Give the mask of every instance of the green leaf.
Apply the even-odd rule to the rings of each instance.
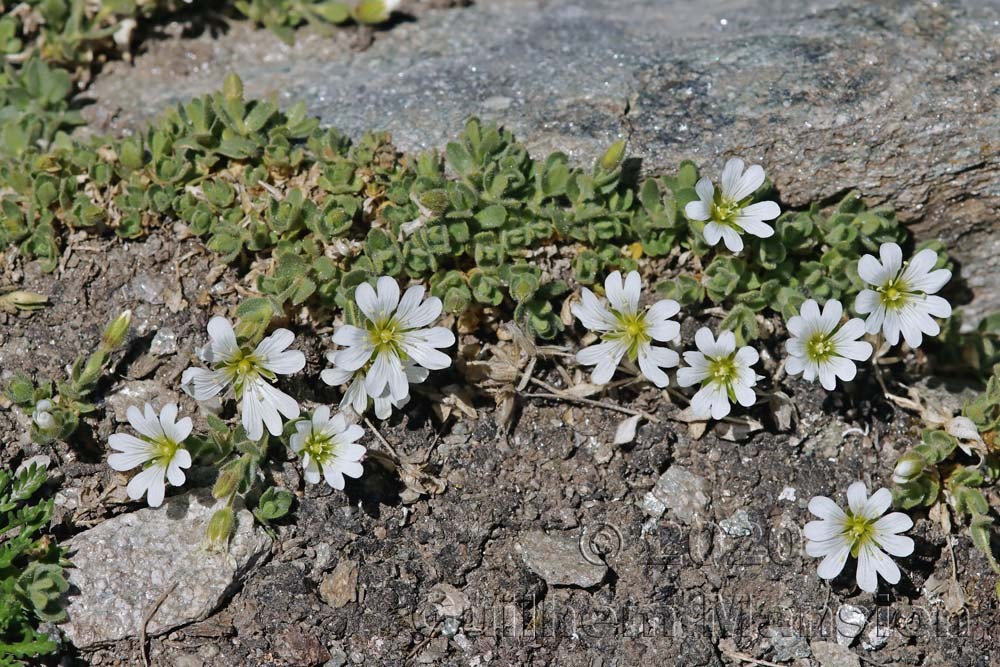
[[[257,508],[253,512],[255,517],[263,523],[267,523],[278,519],[286,515],[289,511],[293,500],[293,496],[289,491],[271,486],[261,496],[258,502]]]
[[[997,555],[992,546],[993,530],[993,519],[983,514],[978,514],[973,516],[969,528],[970,536],[974,545],[979,551],[985,555],[990,565],[996,573],[1000,574],[1000,564],[997,559]]]

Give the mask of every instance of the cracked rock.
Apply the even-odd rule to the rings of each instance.
[[[236,586],[243,576],[269,552],[272,540],[255,523],[249,511],[241,508],[236,514],[236,523],[227,552],[212,552],[205,548],[204,529],[215,508],[215,501],[207,490],[169,497],[162,507],[144,509],[112,518],[72,538],[68,544],[69,556],[76,567],[67,570],[71,590],[68,600],[68,621],[61,627],[74,645],[81,649],[140,635],[144,621],[159,601],[158,609],[148,620],[147,635],[158,635],[185,624],[203,619],[212,613]]]

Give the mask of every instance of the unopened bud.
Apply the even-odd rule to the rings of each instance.
[[[399,4],[399,0],[361,0],[355,7],[353,13],[354,18],[358,23],[372,25],[382,23],[388,20],[391,13]]]
[[[25,310],[36,310],[43,307],[49,300],[46,296],[33,292],[22,290],[14,290],[0,295],[0,310],[3,310],[3,303],[10,304],[14,309]]]
[[[624,157],[626,145],[625,140],[619,140],[612,144],[605,152],[600,161],[600,165],[603,170],[610,172],[617,168],[621,163]]]
[[[231,507],[228,506],[216,511],[211,517],[206,530],[206,536],[212,546],[217,547],[221,547],[227,543],[234,527],[234,513]]]
[[[38,428],[42,431],[48,431],[52,429],[55,423],[54,419],[50,413],[46,411],[36,411],[33,417],[33,421]]]
[[[238,471],[232,468],[228,468],[221,471],[213,487],[212,494],[217,499],[229,498],[236,490],[241,477]]]
[[[898,460],[893,473],[893,479],[896,484],[904,484],[912,480],[922,473],[924,466],[923,459],[917,454],[913,452],[908,452]]]
[[[132,314],[131,310],[125,310],[106,327],[102,336],[101,345],[105,350],[112,350],[122,346],[130,326]]]

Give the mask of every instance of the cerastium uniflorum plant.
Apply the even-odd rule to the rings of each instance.
[[[90,399],[104,374],[114,361],[113,353],[125,343],[131,322],[131,311],[124,311],[107,325],[95,351],[88,355],[78,357],[68,369],[66,379],[55,383],[44,379],[33,380],[25,375],[18,374],[9,382],[6,392],[11,401],[31,415],[32,420],[30,431],[31,439],[40,444],[47,444],[57,441],[70,442],[80,423],[81,417],[92,413],[97,409]]]
[[[903,454],[895,465],[893,477],[895,484],[894,494],[897,505],[904,508],[944,506],[950,510],[958,522],[966,524],[973,543],[984,555],[994,571],[1000,574],[1000,565],[994,545],[994,520],[987,497],[996,494],[1000,477],[1000,366],[998,366],[982,394],[965,405],[961,415],[952,415],[933,408],[923,410],[924,429],[919,443]],[[1000,582],[996,591],[1000,597]]]
[[[38,664],[32,659],[56,652],[58,645],[49,632],[42,629],[41,624],[65,620],[60,598],[69,589],[63,570],[69,565],[65,557],[65,552],[47,532],[54,500],[40,498],[40,491],[47,478],[46,468],[35,463],[30,463],[15,472],[0,468],[0,665]]]
[[[223,412],[206,414],[207,429],[197,433],[184,405],[132,406],[128,425],[110,439],[110,467],[129,476],[128,496],[158,507],[194,466],[210,465],[219,471],[212,491],[221,504],[207,527],[212,543],[223,546],[235,528],[238,504],[246,504],[265,527],[289,513],[293,497],[272,475],[276,459],[297,459],[306,482],[343,490],[346,477],[361,476],[368,415],[389,420],[419,391],[434,396],[430,374],[443,372],[458,358],[465,373],[487,365],[486,381],[501,406],[521,395],[540,357],[566,355],[571,340],[581,364],[594,368],[590,392],[647,380],[689,405],[685,419],[740,421],[791,376],[858,400],[857,383],[876,380],[889,400],[914,410],[889,389],[912,362],[989,375],[1000,356],[1000,316],[985,317],[974,335],[961,332],[945,295],[953,266],[940,242],[916,243],[889,207],[869,208],[855,191],[830,204],[783,211],[763,167],[735,158],[702,169],[686,160],[674,172],[641,176],[619,140],[587,167],[574,166],[562,152],[533,158],[507,129],[472,118],[445,150],[404,155],[385,133],[368,133],[355,142],[308,115],[302,102],[282,110],[274,100],[248,98],[237,76],[227,76],[220,90],[168,109],[154,124],[128,137],[71,138],[68,133],[81,119],[68,100],[99,59],[129,52],[136,22],[174,10],[172,2],[110,4],[72,0],[76,17],[59,14],[59,3],[28,1],[28,13],[0,19],[0,46],[10,58],[0,78],[0,246],[56,271],[70,239],[87,233],[137,240],[152,232],[196,236],[212,254],[242,271],[250,295],[235,308],[236,323],[214,316],[200,361],[184,372],[182,386],[195,403],[223,400]],[[989,486],[998,478],[995,438],[1000,390],[994,375],[983,398],[966,407],[965,416],[922,417],[929,428],[896,467],[896,503],[903,508],[946,504],[969,525],[974,541],[994,564]],[[823,525],[810,528],[809,551],[824,558],[821,573],[837,576],[849,556],[859,559],[859,583],[866,591],[901,575],[883,556],[905,557],[905,540],[886,547],[904,528],[898,517],[883,526],[885,492],[861,503],[863,485],[849,492],[847,510],[818,500]],[[14,377],[7,394],[32,417],[31,436],[40,443],[71,439],[128,327],[127,313],[111,324],[97,352],[76,362],[60,384]],[[240,0],[230,6],[288,40],[298,24],[384,23],[395,7],[393,0]],[[333,327],[322,378],[340,398],[339,410],[299,402],[294,390],[306,363],[291,329],[308,323]],[[39,307],[42,297],[14,288],[0,293],[0,308],[7,312]],[[643,302],[643,288],[654,287],[661,297]],[[785,373],[761,374],[774,360]],[[683,337],[685,317],[698,320]],[[25,22],[32,12],[46,20]]]

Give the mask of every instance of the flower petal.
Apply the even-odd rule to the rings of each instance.
[[[843,544],[836,550],[831,552],[822,560],[817,568],[817,573],[820,578],[827,580],[835,579],[843,570],[850,552],[850,544]]]
[[[228,319],[220,316],[215,316],[210,319],[207,327],[210,343],[206,351],[206,361],[210,363],[216,363],[230,359],[240,351],[233,328]]]
[[[851,511],[854,515],[864,515],[864,511],[868,500],[867,488],[863,481],[858,481],[853,483],[848,487],[847,494],[848,505]]]

